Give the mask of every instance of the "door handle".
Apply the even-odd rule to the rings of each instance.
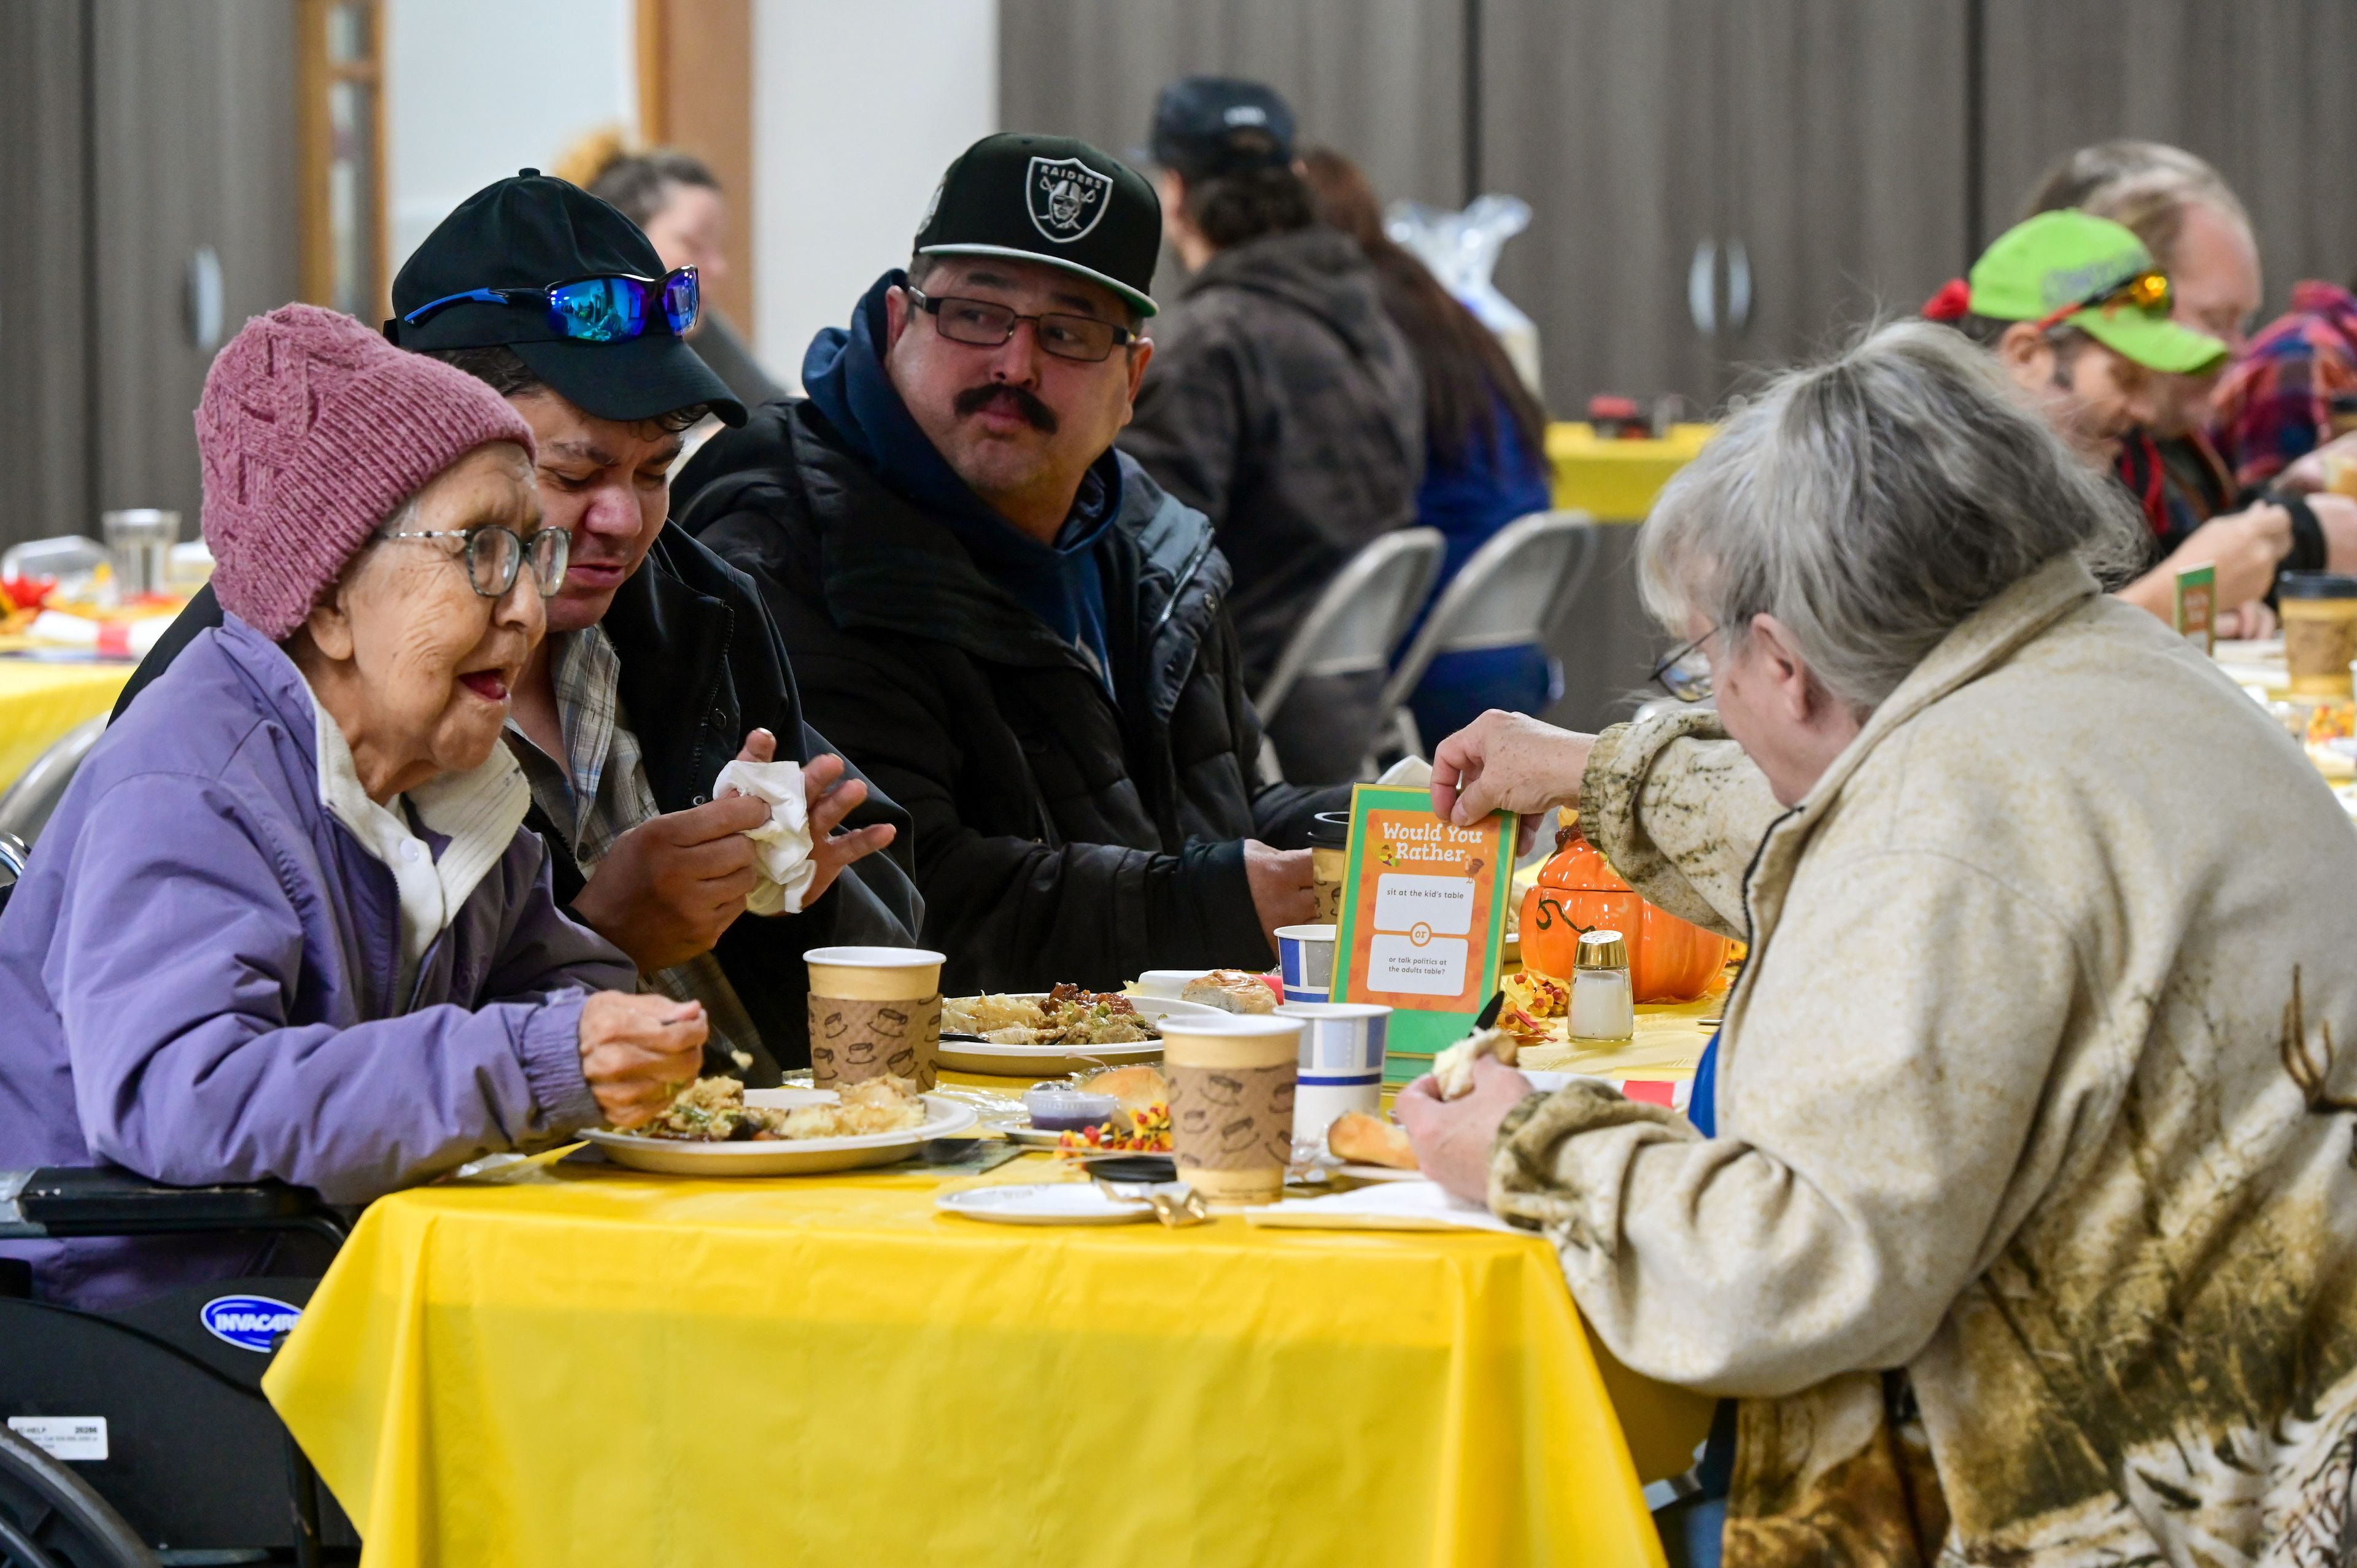
[[[184,283],[186,323],[192,345],[201,352],[209,353],[219,348],[222,338],[224,308],[223,271],[216,250],[206,244],[192,252],[186,266]]]
[[[1739,334],[1748,328],[1753,300],[1752,281],[1746,246],[1738,240],[1730,242],[1727,251],[1727,311],[1729,328]]]
[[[1691,260],[1687,281],[1687,297],[1690,317],[1697,333],[1706,337],[1715,336],[1717,329],[1715,293],[1716,242],[1706,239],[1698,243]]]

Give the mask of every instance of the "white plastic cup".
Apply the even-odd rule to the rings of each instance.
[[[1336,927],[1329,924],[1303,924],[1276,928],[1281,972],[1286,999],[1322,1004],[1329,998],[1335,955]]]
[[[1302,1019],[1304,1025],[1298,1057],[1294,1131],[1295,1141],[1322,1144],[1333,1121],[1352,1111],[1373,1114],[1380,1111],[1388,1019],[1394,1009],[1381,1004],[1344,1003],[1287,1003],[1276,1009],[1279,1015]]]

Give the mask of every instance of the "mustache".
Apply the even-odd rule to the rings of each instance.
[[[1022,419],[1043,433],[1055,434],[1059,427],[1059,421],[1053,411],[1034,394],[1023,388],[1012,384],[994,382],[968,389],[957,395],[953,403],[954,413],[961,418],[970,417],[1003,399]]]

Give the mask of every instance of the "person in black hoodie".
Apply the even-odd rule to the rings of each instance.
[[[638,334],[586,341],[556,325],[543,290],[553,282],[660,277],[664,272],[650,241],[616,209],[569,184],[526,170],[471,196],[423,242],[393,284],[393,340],[457,365],[510,399],[535,430],[543,516],[572,532],[572,556],[561,591],[547,601],[549,632],[513,693],[506,736],[533,789],[529,824],[549,841],[554,894],[570,913],[626,952],[651,987],[705,1004],[710,1026],[704,1070],[766,1087],[809,1060],[805,950],[828,944],[913,945],[922,908],[911,880],[907,815],[845,765],[807,722],[784,650],[750,583],[667,522],[669,474],[688,427],[708,412],[740,424],[746,411],[649,301]],[[819,871],[802,914],[767,918],[744,914],[755,851],[744,833],[769,815],[758,800],[709,798],[719,768],[737,757],[803,763]],[[118,715],[220,610],[209,588],[185,610],[125,688]]]
[[[1372,263],[1352,238],[1317,221],[1313,194],[1296,165],[1293,114],[1278,94],[1258,82],[1196,76],[1168,84],[1158,98],[1151,138],[1173,245],[1192,277],[1155,335],[1156,360],[1122,445],[1168,491],[1208,516],[1237,576],[1233,607],[1249,690],[1261,690],[1302,618],[1349,560],[1379,535],[1415,522],[1425,460],[1424,381],[1412,349],[1386,310]],[[1386,715],[1377,711],[1383,671],[1362,676],[1313,678],[1269,726],[1286,778],[1299,783],[1351,779]]]
[[[1221,610],[1230,575],[1205,521],[1112,447],[1152,351],[1137,336],[1160,236],[1153,191],[1128,167],[1084,143],[1010,133],[983,139],[952,165],[919,233],[910,270],[887,272],[856,306],[850,327],[820,332],[802,366],[807,399],[770,403],[702,448],[681,477],[682,523],[759,585],[787,641],[812,717],[913,815],[926,942],[948,954],[944,989],[1039,990],[1061,981],[1111,988],[1151,967],[1265,966],[1275,926],[1310,918],[1309,815],[1343,803],[1340,794],[1252,784],[1261,733],[1243,688],[1233,631]]]

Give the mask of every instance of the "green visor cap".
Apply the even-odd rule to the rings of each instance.
[[[2038,214],[2001,234],[1974,264],[1969,278],[1969,309],[1994,320],[2037,321],[2063,311],[2060,323],[2073,327],[2136,364],[2169,374],[2198,374],[2212,369],[2227,355],[2222,340],[2180,326],[2169,317],[2166,304],[2146,306],[2124,298],[2104,299],[2156,268],[2152,256],[2132,231],[2118,223],[2074,209]]]

